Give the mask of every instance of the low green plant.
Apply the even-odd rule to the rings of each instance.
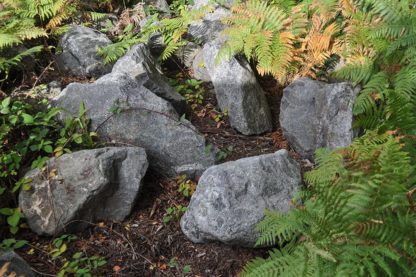
[[[173,14],[179,14],[181,10],[185,9],[189,6],[194,5],[194,0],[173,0],[169,6],[170,10]]]
[[[72,241],[76,240],[78,238],[74,235],[70,235],[66,234],[54,239],[51,251],[50,252],[50,256],[51,254],[52,258],[56,258],[59,257],[67,251],[67,244]]]
[[[229,145],[229,146],[221,150],[217,153],[217,161],[221,161],[226,159],[228,156],[232,154],[234,150],[235,150],[234,145]]]
[[[23,217],[23,215],[20,209],[18,208],[4,208],[0,209],[0,214],[6,216],[6,220],[11,234],[15,234],[18,232],[20,224],[20,222]]]
[[[107,263],[105,259],[101,257],[96,256],[86,257],[80,252],[76,252],[72,257],[71,261],[66,261],[60,270],[57,276],[60,277],[68,276],[70,274],[81,277],[91,277],[94,270],[95,270],[103,266]]]
[[[222,127],[220,126],[225,123],[224,122],[225,119],[228,115],[228,108],[226,108],[222,111],[220,111],[214,108],[209,113],[210,117],[217,123],[217,128]]]
[[[180,265],[176,258],[174,257],[169,260],[168,265],[170,268],[178,270],[179,272],[181,271],[184,275],[188,274],[192,272],[192,269],[190,265],[186,265],[182,267],[182,270],[180,270]]]
[[[181,175],[177,177],[176,178],[176,182],[179,186],[178,191],[180,193],[185,197],[191,197],[194,192],[195,192],[196,188],[196,183],[193,181],[189,179],[188,179],[186,175]]]
[[[33,105],[7,97],[1,102],[0,117],[0,139],[3,143],[0,147],[1,152],[0,161],[2,166],[0,170],[0,177],[5,178],[16,176],[21,166],[29,164],[33,168],[38,168],[43,166],[46,158],[51,155],[59,156],[65,153],[70,153],[72,148],[92,148],[96,145],[94,138],[97,134],[88,131],[88,127],[89,121],[86,117],[86,110],[82,102],[80,105],[80,112],[78,117],[68,117],[63,124],[57,119],[57,115],[64,112],[61,108],[52,108],[46,100],[43,100],[38,103],[38,112]],[[19,184],[26,184],[28,181],[23,181]]]
[[[197,106],[202,104],[204,99],[203,92],[204,94],[204,89],[201,85],[203,84],[203,81],[199,81],[195,79],[188,79],[184,82],[179,81],[176,79],[170,79],[170,83],[175,89],[175,90],[183,96],[188,104],[190,104],[192,109],[195,109]]]
[[[163,222],[166,224],[167,224],[173,220],[177,221],[178,220],[179,220],[183,213],[187,212],[187,208],[181,205],[177,205],[177,206],[170,207],[166,209],[166,212],[163,218]]]
[[[43,100],[33,105],[8,97],[0,101],[0,195],[7,194],[8,203],[2,203],[4,208],[0,209],[0,214],[5,216],[11,233],[16,234],[19,229],[21,219],[23,218],[23,214],[13,201],[14,195],[20,189],[27,190],[31,189],[31,179],[27,178],[18,178],[19,173],[22,168],[42,168],[48,159],[52,156],[58,157],[65,153],[69,153],[73,150],[77,149],[92,148],[96,146],[95,138],[96,134],[88,130],[89,121],[86,116],[86,111],[84,105],[80,103],[80,112],[78,117],[74,117],[68,116],[62,124],[57,117],[59,113],[64,113],[63,109],[51,107],[47,101]]]
[[[13,238],[9,238],[11,239],[4,239],[0,244],[0,249],[6,251],[13,251],[17,249],[21,248],[27,245],[28,242],[25,240],[17,240]]]

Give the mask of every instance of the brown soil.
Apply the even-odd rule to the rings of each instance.
[[[179,186],[174,179],[167,179],[150,172],[144,180],[144,188],[132,215],[125,221],[120,223],[104,222],[93,224],[86,231],[77,234],[78,240],[69,243],[68,251],[62,256],[70,259],[74,253],[80,251],[89,256],[95,255],[104,257],[107,264],[94,273],[100,276],[221,276],[238,276],[246,263],[254,257],[267,255],[265,249],[250,249],[226,245],[218,243],[200,244],[195,244],[189,241],[181,232],[178,218],[166,223],[162,222],[167,208],[180,205],[187,206],[190,200],[177,191]],[[273,79],[263,79],[262,82],[268,97],[276,124],[275,130],[271,133],[259,136],[243,136],[230,127],[226,118],[217,123],[211,116],[217,104],[210,84],[204,84],[205,92],[203,105],[196,105],[190,115],[190,120],[206,137],[208,142],[216,146],[225,153],[221,162],[267,153],[271,153],[288,146],[277,126],[278,113],[280,102],[281,90]],[[63,263],[62,258],[52,259],[48,252],[51,250],[53,240],[49,238],[41,238],[27,230],[20,233],[19,238],[28,240],[30,245],[16,251],[42,276],[51,276],[56,275]],[[183,269],[188,267],[192,268],[189,273],[183,273]],[[65,85],[70,77],[62,81]],[[234,146],[231,151],[228,146]]]

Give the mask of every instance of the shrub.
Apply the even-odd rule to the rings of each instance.
[[[78,117],[69,117],[62,125],[57,118],[58,113],[63,113],[62,109],[51,107],[46,100],[43,100],[35,106],[18,100],[12,100],[9,96],[0,102],[0,195],[4,194],[8,195],[7,199],[11,200],[14,193],[20,189],[29,190],[31,180],[25,179],[19,179],[18,175],[21,170],[28,167],[35,168],[41,168],[52,154],[57,157],[74,149],[87,148],[92,148],[96,146],[94,138],[96,134],[88,131],[88,120],[85,115],[86,111],[83,104],[80,105],[80,113]],[[7,220],[9,224],[11,233],[17,233],[20,219],[22,216],[20,210],[14,207],[16,203],[2,203],[3,209],[0,210],[2,214],[8,216]]]

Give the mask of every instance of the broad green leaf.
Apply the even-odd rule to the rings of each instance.
[[[21,215],[19,211],[15,211],[12,215],[7,218],[7,221],[9,225],[14,227],[17,226],[21,218]]]
[[[5,98],[2,102],[1,105],[3,108],[7,108],[9,106],[11,102],[11,97],[9,97]]]
[[[34,118],[31,115],[24,113],[21,115],[23,119],[23,122],[26,124],[31,124],[34,122]]]

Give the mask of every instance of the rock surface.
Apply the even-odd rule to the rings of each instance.
[[[62,49],[62,53],[56,56],[56,60],[60,69],[68,72],[71,74],[78,76],[86,76],[99,77],[111,71],[111,65],[105,64],[102,58],[97,53],[97,49],[100,47],[104,47],[112,43],[107,36],[90,28],[77,25],[72,25],[70,29],[62,38],[59,45]]]
[[[218,7],[211,13],[207,13],[202,19],[190,25],[188,29],[188,35],[192,37],[197,43],[204,44],[208,42],[213,40],[218,37],[220,32],[225,28],[225,25],[220,21],[224,18],[231,15],[231,12],[227,9],[222,7]]]
[[[148,167],[148,162],[144,149],[136,147],[109,147],[98,149],[81,151],[64,155],[58,158],[53,158],[48,161],[46,170],[36,169],[28,172],[24,177],[32,179],[31,184],[32,188],[28,191],[21,191],[19,198],[19,205],[31,229],[39,235],[55,235],[65,231],[78,230],[86,226],[82,221],[94,222],[96,220],[111,220],[120,221],[130,214],[135,202],[142,184],[142,180]]]
[[[195,9],[200,8],[207,5],[211,2],[213,2],[210,0],[195,0],[194,3],[193,8]],[[230,8],[233,4],[238,2],[240,0],[222,0],[221,3],[224,7]],[[220,5],[218,4],[214,4],[218,6]]]
[[[146,88],[148,89],[160,97],[170,102],[179,114],[182,114],[186,112],[187,106],[184,98],[169,85],[167,79],[163,76],[159,65],[151,54],[148,48],[145,44],[139,44],[134,46],[121,58],[114,65],[112,72],[115,73],[124,73],[128,75],[133,79],[135,79]]]
[[[159,97],[142,85],[125,74],[113,73],[102,77],[92,84],[84,84],[74,83],[69,85],[55,101],[55,105],[65,108],[73,115],[77,115],[79,110],[79,103],[83,101],[88,110],[87,115],[91,120],[91,128],[97,131],[102,139],[119,143],[137,146],[145,148],[148,155],[151,167],[163,174],[170,176],[182,173],[182,170],[191,171],[197,175],[201,174],[205,169],[215,163],[215,149],[207,151],[205,137],[198,132],[187,120],[181,119],[170,103]]]
[[[192,62],[192,73],[194,78],[198,80],[201,80],[205,82],[211,82],[211,78],[206,68],[205,62],[204,59],[204,53],[201,48],[201,50],[196,53]]]
[[[4,275],[0,274],[0,276],[16,276],[21,277],[19,276],[30,277],[35,277],[36,275],[32,270],[30,266],[17,254],[16,253],[11,251],[7,252],[4,252],[0,250],[0,270],[5,269]]]
[[[206,44],[203,49],[205,65],[214,86],[219,105],[222,111],[227,110],[231,126],[246,135],[259,134],[272,130],[272,119],[266,97],[264,92],[258,83],[254,74],[248,63],[245,59],[238,59],[234,57],[228,61],[224,60],[216,62],[217,55],[223,44],[223,38],[218,38],[213,41]]]
[[[294,160],[289,157],[287,150],[281,150],[275,153],[246,158],[211,167],[204,172],[200,179],[196,190],[192,197],[187,211],[181,219],[181,228],[185,235],[192,241],[196,243],[202,243],[212,241],[219,241],[230,244],[252,247],[259,235],[254,228],[263,218],[265,209],[269,209],[287,212],[291,206],[290,201],[301,184],[300,166]]]
[[[144,3],[149,6],[150,5],[157,9],[157,10],[167,13],[171,12],[170,11],[169,6],[166,0],[145,0]]]
[[[293,148],[305,158],[312,159],[316,149],[323,147],[332,149],[349,146],[354,136],[352,127],[353,117],[352,108],[359,89],[354,89],[352,85],[346,82],[340,83],[328,84],[306,78],[300,78],[284,89],[281,103],[280,118],[280,124],[284,134]]]

